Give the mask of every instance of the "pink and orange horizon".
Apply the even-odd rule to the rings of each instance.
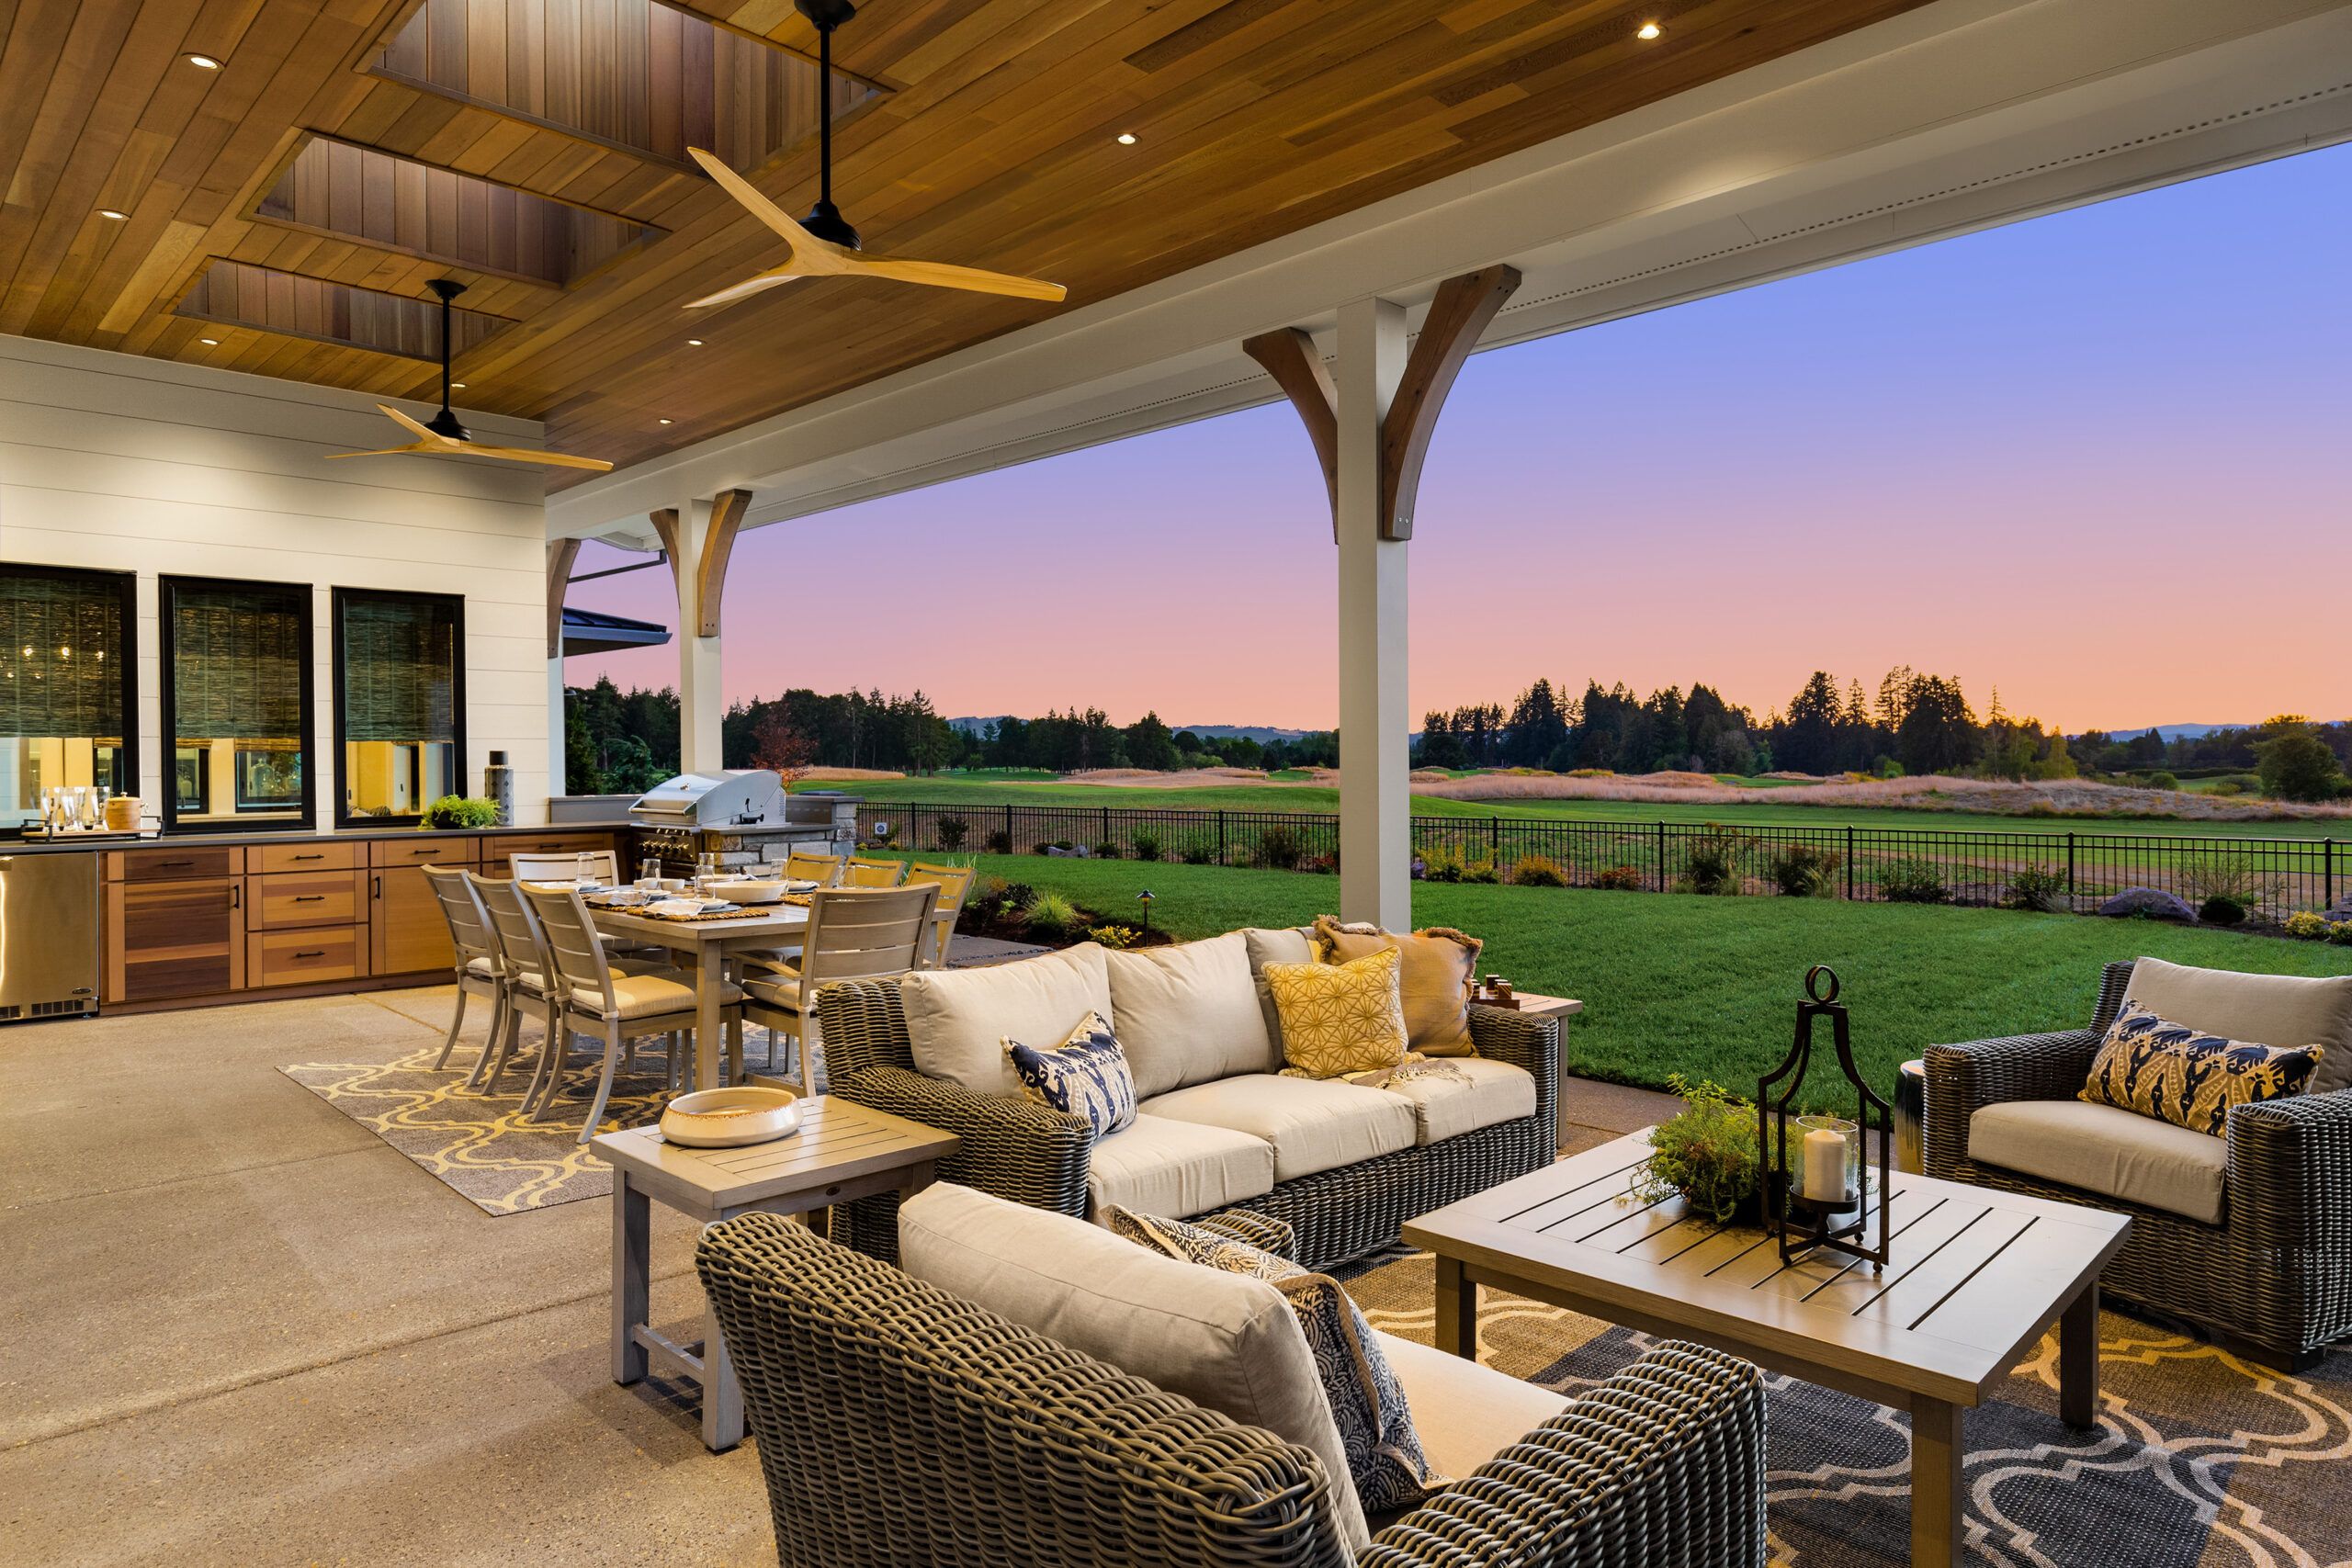
[[[2352,148],[2331,149],[1476,356],[1464,373],[1429,456],[1411,550],[1411,694],[1415,712],[1510,698],[1540,674],[1579,692],[1588,676],[1641,690],[1705,681],[1762,716],[1820,667],[1870,687],[1894,664],[1960,676],[1981,716],[1996,687],[2005,708],[2071,729],[2352,715],[2345,570],[2351,565],[2352,303],[2339,269],[2352,244]],[[1272,405],[756,531],[736,547],[723,687],[730,702],[795,688],[922,690],[948,716],[1100,706],[1122,723],[1154,709],[1167,721],[1328,728],[1337,715],[1334,560],[1321,481],[1289,410]],[[666,574],[648,570],[577,588],[574,604],[673,623]],[[674,684],[673,649],[571,660],[570,680]],[[621,558],[592,545],[580,571]]]

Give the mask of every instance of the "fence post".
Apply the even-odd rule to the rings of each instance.
[[[1656,827],[1657,891],[1663,893],[1668,890],[1667,874],[1666,825],[1662,818]]]
[[[1227,811],[1223,808],[1219,808],[1216,814],[1217,840],[1217,863],[1221,866],[1226,863],[1227,854]]]
[[[1004,808],[1006,852],[1016,852],[1013,840],[1014,821],[1014,808],[1009,803]]]
[[[1101,809],[1101,828],[1097,843],[1109,841],[1112,836],[1111,828],[1111,808],[1106,806]]]
[[[1851,824],[1844,829],[1846,844],[1846,861],[1845,895],[1847,901],[1853,901],[1855,895],[1855,834]]]
[[[1499,843],[1499,816],[1489,817],[1490,860],[1499,873],[1501,867]]]
[[[2323,840],[2324,856],[2324,910],[2332,909],[2335,907],[2335,883],[2334,863],[2334,852],[2335,840],[2330,837]]]
[[[2067,894],[2069,913],[2073,912],[2077,902],[2076,881],[2076,832],[2069,829],[2067,835]]]

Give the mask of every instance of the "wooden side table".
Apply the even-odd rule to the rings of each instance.
[[[958,1137],[879,1111],[820,1095],[804,1101],[799,1130],[775,1142],[729,1149],[697,1149],[669,1144],[652,1125],[601,1134],[591,1143],[595,1154],[614,1167],[611,1345],[614,1380],[624,1386],[644,1379],[654,1354],[701,1386],[703,1440],[712,1452],[740,1443],[745,1429],[741,1395],[715,1314],[706,1309],[703,1341],[684,1346],[649,1326],[650,1199],[709,1224],[753,1211],[798,1214],[890,1190],[908,1196],[931,1184],[937,1161],[960,1148]]]

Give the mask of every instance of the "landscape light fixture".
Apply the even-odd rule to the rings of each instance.
[[[1649,21],[1645,23],[1638,28],[1635,36],[1641,40],[1655,40],[1662,35],[1662,28],[1657,21]]]
[[[222,68],[222,62],[214,57],[199,53],[191,53],[184,57],[187,62],[199,69],[209,71],[217,71]]]
[[[1137,902],[1141,905],[1144,933],[1148,936],[1150,931],[1150,912],[1156,896],[1147,887],[1136,895]]]

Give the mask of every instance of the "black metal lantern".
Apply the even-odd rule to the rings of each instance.
[[[1848,1010],[1837,1000],[1841,986],[1833,969],[1815,964],[1805,976],[1805,999],[1799,1003],[1792,1050],[1776,1070],[1760,1078],[1758,1096],[1759,1181],[1767,1227],[1777,1242],[1784,1264],[1825,1247],[1883,1267],[1888,1262],[1892,1107],[1864,1082],[1851,1055]],[[1838,1066],[1856,1097],[1856,1113],[1850,1123],[1837,1118],[1796,1115],[1801,1135],[1793,1165],[1789,1147],[1790,1123],[1810,1065],[1814,1021],[1824,1016],[1830,1021]],[[1869,1163],[1874,1142],[1877,1162],[1874,1183]],[[1873,1198],[1876,1210],[1875,1244],[1871,1221]]]

